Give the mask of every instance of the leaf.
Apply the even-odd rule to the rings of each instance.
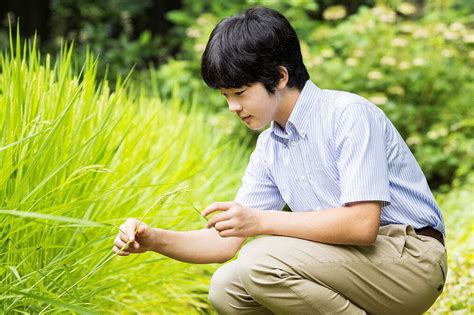
[[[56,300],[52,298],[46,297],[31,293],[23,291],[12,290],[12,292],[23,295],[24,296],[32,298],[39,301],[65,309],[70,310],[76,312],[80,314],[99,314],[86,308],[76,305],[64,302],[60,300]]]
[[[21,278],[16,268],[17,267],[12,266],[8,266],[9,268],[18,280],[19,281],[21,281]]]
[[[84,219],[74,218],[64,216],[60,216],[35,212],[30,212],[14,210],[0,210],[0,215],[8,215],[27,218],[45,220],[63,222],[75,224],[81,226],[95,227],[99,227],[110,226],[109,224],[102,223],[94,221]]]

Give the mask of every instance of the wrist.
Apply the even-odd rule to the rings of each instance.
[[[258,210],[257,213],[258,224],[257,225],[257,235],[270,235],[271,233],[270,228],[270,224],[268,224],[269,219],[268,221],[269,213],[273,211],[268,211]]]
[[[164,234],[165,230],[158,228],[152,228],[150,232],[151,232],[151,237],[150,235],[151,242],[151,246],[147,249],[150,251],[158,252],[159,253],[165,245],[165,239]]]

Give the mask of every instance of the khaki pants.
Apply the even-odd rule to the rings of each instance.
[[[388,225],[380,228],[378,236],[373,246],[348,246],[324,244],[295,238],[279,236],[265,236],[252,240],[241,249],[238,259],[224,265],[216,271],[212,278],[208,298],[219,314],[400,314],[421,314],[431,306],[442,291],[446,276],[447,268],[445,247],[435,239],[427,236],[417,235],[411,226],[403,225]]]

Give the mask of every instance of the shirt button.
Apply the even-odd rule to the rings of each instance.
[[[306,179],[306,177],[304,176],[300,176],[300,180],[303,181],[307,180]]]

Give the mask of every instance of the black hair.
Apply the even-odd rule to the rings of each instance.
[[[279,66],[284,66],[288,71],[289,78],[288,87],[295,87],[302,90],[309,76],[302,58],[299,41],[296,33],[286,18],[276,10],[258,6],[247,10],[242,13],[228,17],[219,22],[212,32],[202,57],[201,74],[203,79],[210,88],[237,88],[257,82],[261,82],[269,93],[274,93],[276,85],[280,79],[280,71]]]

